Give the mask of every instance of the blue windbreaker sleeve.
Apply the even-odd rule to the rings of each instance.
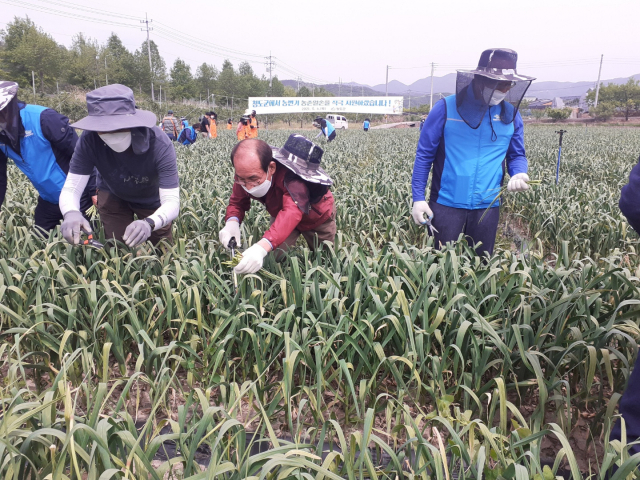
[[[5,198],[7,187],[7,167],[8,161],[6,155],[0,151],[0,207],[3,203]]]
[[[507,167],[509,175],[513,176],[519,173],[527,173],[528,169],[528,162],[526,156],[524,144],[524,133],[523,122],[520,113],[518,111],[514,121],[514,133],[507,151],[506,158]]]
[[[434,160],[443,135],[444,126],[446,121],[446,106],[444,100],[440,100],[433,108],[427,117],[421,132],[417,148],[412,177],[412,194],[413,202],[421,201],[425,201],[425,192],[428,180],[429,172]]]
[[[640,234],[640,157],[639,162],[631,171],[629,179],[629,183],[622,188],[621,195],[619,202],[619,207],[621,211],[625,216],[634,230]]]

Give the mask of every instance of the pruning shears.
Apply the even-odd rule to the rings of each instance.
[[[93,233],[91,232],[87,232],[86,230],[82,229],[81,234],[81,244],[87,246],[89,246],[100,249],[104,248],[104,245],[93,238]]]
[[[425,222],[422,223],[422,225],[424,225],[428,228],[431,235],[434,236],[434,232],[437,233],[439,233],[439,231],[433,226],[430,218],[427,218]]]
[[[231,237],[228,244],[228,248],[230,249],[231,253],[231,259],[235,258],[235,251],[237,247],[237,243],[235,237]],[[233,281],[236,294],[238,290],[238,284],[237,275],[234,269],[232,275],[233,277]]]

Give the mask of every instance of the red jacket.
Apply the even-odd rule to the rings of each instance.
[[[246,213],[250,208],[252,199],[262,202],[271,216],[275,217],[275,221],[262,237],[269,241],[275,250],[295,229],[302,231],[310,231],[329,220],[334,208],[334,198],[331,192],[327,191],[316,203],[310,204],[309,190],[305,182],[285,167],[276,163],[277,167],[268,193],[263,198],[257,198],[250,195],[238,184],[234,183],[232,192],[226,212],[225,221],[232,217],[237,217],[241,223]]]

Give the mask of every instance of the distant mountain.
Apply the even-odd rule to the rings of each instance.
[[[596,80],[592,81],[570,82],[547,81],[539,82],[534,81],[528,91],[526,96],[534,96],[539,98],[550,99],[557,97],[579,97],[586,93],[590,88],[595,88]],[[420,105],[430,103],[431,77],[426,77],[408,85],[396,80],[388,81],[388,95],[401,95],[405,97],[405,107],[409,106],[409,97],[411,97],[411,106]],[[354,82],[341,84],[318,85],[329,91],[335,95],[350,96],[353,90],[353,96],[378,96],[385,95],[386,84],[379,84],[372,87]],[[433,84],[434,102],[442,96],[450,95],[455,92],[456,78],[456,73],[451,73],[441,77],[433,76]],[[625,84],[628,80],[628,76],[601,81],[601,85],[614,84]],[[297,80],[283,80],[283,84],[297,88]],[[640,73],[633,76],[634,80],[640,80]],[[310,89],[313,84],[308,83],[303,84]]]
[[[380,92],[372,89],[371,87],[353,82],[338,84],[325,84],[319,85],[306,82],[300,82],[300,87],[305,86],[311,90],[313,86],[316,88],[321,87],[336,96],[380,96],[384,94],[384,92]],[[289,86],[297,90],[298,86],[298,80],[282,80],[282,82],[285,86]]]

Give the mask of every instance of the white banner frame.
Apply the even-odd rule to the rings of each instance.
[[[403,114],[403,96],[362,96],[360,97],[248,97],[248,110],[255,110],[257,115],[292,113],[352,113],[375,114]]]

